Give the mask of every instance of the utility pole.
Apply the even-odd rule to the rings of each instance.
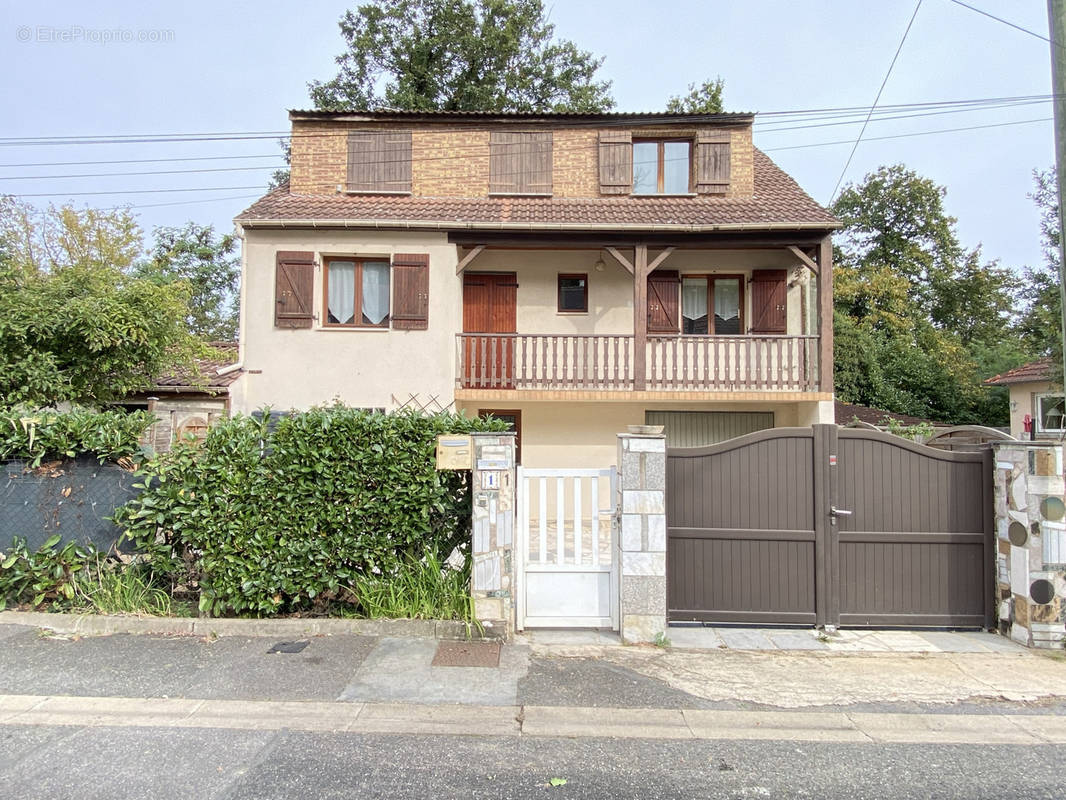
[[[1055,129],[1056,169],[1060,228],[1059,265],[1059,287],[1062,318],[1063,358],[1063,379],[1066,384],[1066,229],[1063,225],[1065,202],[1064,181],[1066,177],[1066,0],[1048,0],[1049,29]]]

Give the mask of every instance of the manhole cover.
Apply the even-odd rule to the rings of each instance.
[[[268,650],[268,654],[287,654],[298,653],[305,649],[309,643],[308,641],[300,641],[296,642],[280,642],[275,644]]]
[[[431,666],[460,667],[495,667],[499,666],[500,644],[492,642],[471,642],[443,641],[439,644]]]

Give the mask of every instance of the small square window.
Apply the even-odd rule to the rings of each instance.
[[[665,194],[669,195],[686,194],[691,192],[691,143],[686,140],[640,140],[633,143],[633,194],[642,195]]]
[[[390,308],[390,263],[378,261],[327,259],[324,274],[324,325],[330,327],[388,327]]]
[[[1036,400],[1037,406],[1037,412],[1038,432],[1053,432],[1058,433],[1066,430],[1066,398],[1062,395],[1046,394],[1037,396]]]
[[[588,289],[587,274],[558,274],[558,312],[588,312]]]

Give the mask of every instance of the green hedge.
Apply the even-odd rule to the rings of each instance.
[[[22,408],[0,410],[0,461],[17,459],[29,461],[35,468],[46,458],[72,458],[85,454],[94,455],[101,461],[114,461],[139,454],[141,450],[140,439],[147,429],[156,421],[154,415],[146,411],[128,413],[123,411],[97,411],[82,409],[61,412],[53,411],[33,411]]]
[[[435,470],[435,442],[437,434],[506,429],[504,422],[444,414],[429,416],[403,412],[386,415],[337,406],[286,416],[273,427],[268,418],[235,417],[214,426],[201,446],[182,445],[151,464],[140,497],[118,511],[115,518],[135,545],[150,554],[155,571],[169,573],[176,584],[199,589],[201,612],[260,615],[305,611],[325,613],[339,606],[358,607],[358,581],[374,575],[389,576],[429,552],[445,555],[469,537],[470,504],[466,472]]]

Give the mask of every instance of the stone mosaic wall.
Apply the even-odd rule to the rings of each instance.
[[[473,435],[474,451],[474,465],[471,473],[472,487],[472,556],[471,587],[476,617],[486,628],[510,636],[514,630],[514,621],[512,588],[515,584],[513,553],[515,512],[515,434],[477,433]]]
[[[995,509],[997,541],[997,605],[1000,631],[1030,648],[1062,648],[1066,639],[1066,507],[1064,503],[1063,450],[1061,445],[1036,442],[997,442],[993,444],[995,458]]]
[[[666,632],[666,540],[665,493],[666,447],[665,436],[620,434],[618,438],[619,489],[621,505],[619,545],[620,577],[620,634],[625,643],[653,642],[658,635]]]

